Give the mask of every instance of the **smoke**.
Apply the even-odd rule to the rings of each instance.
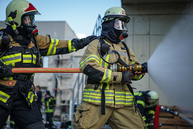
[[[193,95],[193,22],[193,10],[192,5],[189,9],[179,22],[175,25],[173,27],[166,37],[160,44],[156,49],[150,58],[148,62],[148,70],[149,74],[154,81],[159,87],[168,97],[173,105],[187,107],[193,107],[193,99],[192,101]]]

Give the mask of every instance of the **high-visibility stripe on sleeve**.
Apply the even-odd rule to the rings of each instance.
[[[156,111],[151,110],[149,110],[148,114],[153,114],[154,116],[155,112]]]
[[[68,43],[68,47],[69,53],[76,51],[76,49],[74,45],[72,44],[72,40],[69,40]]]
[[[10,95],[7,94],[2,91],[0,91],[0,101],[4,102],[5,103],[6,103],[10,96]]]
[[[95,60],[98,64],[99,62],[99,58],[98,57],[94,55],[89,55],[91,56],[88,56],[85,60],[80,63],[80,68],[82,68],[82,66],[86,64],[86,62],[90,60]]]
[[[137,100],[137,104],[141,104],[145,109],[145,102],[140,100]]]
[[[112,72],[110,69],[105,69],[105,70],[102,80],[99,82],[105,83],[109,83],[111,78]]]
[[[51,38],[51,43],[47,53],[47,56],[51,55],[55,55],[56,53],[56,47],[58,44],[59,40],[57,39],[55,39],[55,40]]]

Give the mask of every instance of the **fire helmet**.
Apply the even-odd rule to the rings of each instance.
[[[155,104],[158,100],[159,99],[158,94],[156,91],[150,91],[147,93],[148,97],[147,97],[150,104]]]
[[[111,24],[113,21],[114,32],[119,41],[118,42],[121,40],[122,40],[128,37],[126,26],[126,23],[128,23],[130,19],[127,15],[126,17],[126,13],[124,9],[120,7],[113,7],[111,8],[110,8],[106,11],[104,16],[102,20],[102,26],[104,26],[104,24]]]
[[[26,15],[31,15],[40,14],[36,8],[29,2],[25,0],[12,0],[8,5],[6,9],[6,17],[5,24],[7,25],[11,25],[9,17],[10,19],[10,15],[11,17],[17,28],[18,27],[21,25],[23,19],[21,18]]]
[[[114,7],[110,8],[106,11],[102,20],[102,24],[104,22],[106,22],[117,18],[127,23],[128,23],[130,19],[127,15],[126,17],[126,13],[124,9],[120,7]]]

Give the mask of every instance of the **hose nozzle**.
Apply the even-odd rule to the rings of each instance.
[[[144,73],[147,73],[148,72],[147,63],[147,62],[142,63],[144,64],[136,64],[130,65],[127,67],[122,66],[118,66],[118,69],[117,67],[118,71],[140,71]]]

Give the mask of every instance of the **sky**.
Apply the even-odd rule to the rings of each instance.
[[[121,7],[121,0],[28,0],[29,2],[33,4],[36,9],[38,10],[41,15],[36,15],[35,19],[37,20],[35,21],[66,21],[67,23],[79,38],[85,37],[91,35],[92,35],[93,30],[97,20],[98,15],[102,15],[100,16],[103,17],[105,12],[107,9],[112,7],[117,6]],[[4,21],[6,17],[6,13],[5,15],[7,5],[9,4],[11,0],[0,0],[0,21]]]

